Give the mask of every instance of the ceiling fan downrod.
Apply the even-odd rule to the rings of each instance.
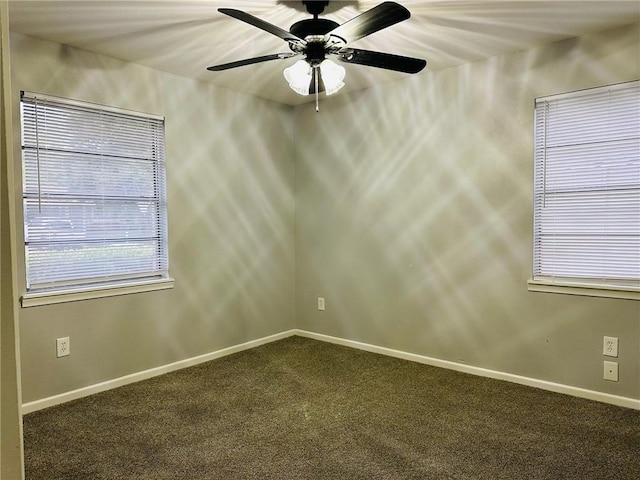
[[[302,0],[303,6],[304,4],[309,14],[313,15],[314,19],[318,19],[318,16],[323,12],[325,8],[329,3],[329,1],[307,0]]]

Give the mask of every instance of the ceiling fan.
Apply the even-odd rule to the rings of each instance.
[[[261,29],[286,41],[291,51],[261,56],[208,67],[209,71],[219,71],[267,61],[303,57],[298,62],[284,70],[284,76],[293,90],[302,95],[316,94],[316,110],[318,110],[318,94],[323,91],[329,95],[339,90],[344,84],[345,69],[328,58],[333,57],[341,62],[369,66],[406,73],[417,73],[426,66],[426,60],[348,47],[350,43],[409,18],[411,13],[398,3],[387,1],[372,8],[342,24],[323,18],[317,18],[329,3],[328,1],[301,1],[313,18],[299,21],[293,24],[288,31],[260,19],[243,11],[227,8],[219,8],[220,12]]]

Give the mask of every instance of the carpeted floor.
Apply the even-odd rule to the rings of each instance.
[[[640,412],[512,384],[450,371],[298,337],[293,337],[197,366],[24,416],[26,479],[31,480],[69,480],[326,479],[524,479],[637,480],[640,476]]]

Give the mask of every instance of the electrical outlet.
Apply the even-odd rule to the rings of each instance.
[[[610,361],[604,361],[604,379],[606,380],[618,382],[618,363]]]
[[[57,356],[58,358],[71,355],[70,354],[70,338],[68,337],[65,337],[61,338],[57,338],[56,340],[57,352]]]
[[[323,297],[317,297],[317,306],[318,310],[324,311],[325,309],[325,298]]]
[[[603,355],[613,357],[618,357],[618,338],[614,337],[604,336],[603,343]]]

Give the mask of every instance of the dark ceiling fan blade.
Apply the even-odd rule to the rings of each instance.
[[[258,63],[274,60],[283,59],[288,59],[299,54],[292,52],[287,53],[272,54],[243,60],[241,60],[232,62],[224,64],[207,67],[207,70],[212,71],[220,71],[242,66]]]
[[[304,44],[304,40],[291,33],[290,32],[258,18],[245,12],[236,9],[224,8],[219,8],[218,11],[222,13],[247,23],[263,30],[289,42],[300,42]]]
[[[415,58],[359,49],[346,48],[341,50],[337,55],[339,59],[344,62],[368,66],[408,73],[417,73],[423,69],[427,63],[425,60]]]
[[[329,36],[336,36],[349,43],[410,18],[410,12],[404,7],[394,2],[384,2],[354,18],[344,23],[328,33]]]

